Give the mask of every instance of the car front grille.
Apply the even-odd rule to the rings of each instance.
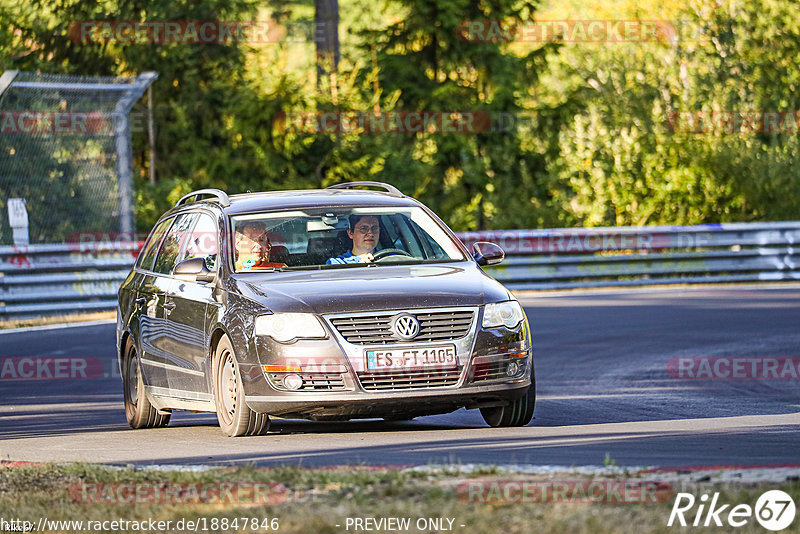
[[[460,376],[460,369],[455,368],[448,370],[405,370],[401,372],[383,373],[359,373],[358,377],[364,389],[370,391],[424,389],[429,388],[453,386],[458,383]]]
[[[291,391],[323,391],[344,390],[345,386],[342,374],[337,373],[333,374],[300,374],[303,381],[303,385],[300,389]],[[283,384],[283,378],[287,373],[270,373],[267,375],[271,385],[277,389],[283,391],[289,391]]]
[[[428,342],[450,341],[462,338],[469,333],[473,320],[474,310],[470,309],[464,310],[454,310],[415,312],[414,310],[402,311],[379,312],[374,314],[331,318],[330,322],[345,339],[349,343],[359,345],[385,345],[403,343],[409,343],[409,340],[403,340],[395,336],[391,329],[391,322],[394,317],[402,313],[407,313],[416,317],[420,324],[420,332],[411,342],[415,343]]]

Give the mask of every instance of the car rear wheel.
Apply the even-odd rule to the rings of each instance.
[[[481,408],[481,413],[486,423],[493,427],[507,427],[524,426],[528,424],[533,417],[536,393],[535,392],[535,384],[532,377],[532,382],[525,395],[513,401],[509,405],[501,407]]]
[[[218,421],[223,433],[231,437],[247,435],[257,435],[265,433],[269,429],[270,421],[267,414],[255,412],[248,407],[244,401],[244,392],[238,365],[230,341],[227,336],[223,336],[220,340],[215,353],[214,362],[214,396]]]
[[[157,409],[151,405],[144,390],[144,384],[141,372],[141,366],[136,347],[130,337],[126,343],[122,366],[122,375],[126,418],[130,426],[135,429],[161,427],[169,425],[170,413],[159,413]]]

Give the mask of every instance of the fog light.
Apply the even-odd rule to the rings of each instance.
[[[512,377],[518,374],[521,368],[519,363],[515,362],[512,362],[508,364],[507,371],[507,375],[511,377]]]
[[[301,388],[303,384],[303,381],[301,377],[295,374],[289,374],[283,378],[283,383],[286,388],[290,390],[297,390]]]

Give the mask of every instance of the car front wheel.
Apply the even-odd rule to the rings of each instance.
[[[535,384],[532,377],[532,382],[525,395],[513,401],[509,405],[501,407],[481,408],[481,413],[486,423],[493,427],[509,427],[524,426],[528,424],[533,417],[536,393],[535,392]]]
[[[123,384],[126,418],[130,426],[135,429],[161,427],[169,425],[170,413],[159,413],[157,409],[151,405],[144,390],[144,383],[141,371],[141,365],[136,347],[130,337],[126,344],[121,368]]]
[[[218,421],[223,433],[231,437],[247,435],[257,435],[265,433],[269,429],[270,421],[267,414],[254,412],[245,404],[243,387],[238,365],[231,343],[227,336],[223,336],[220,341],[215,352],[214,363],[214,397]]]

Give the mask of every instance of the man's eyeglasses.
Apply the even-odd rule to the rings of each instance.
[[[380,231],[380,226],[378,225],[370,226],[364,225],[360,225],[355,227],[356,231],[357,231],[362,234],[366,234],[371,231],[371,233],[376,234]]]

